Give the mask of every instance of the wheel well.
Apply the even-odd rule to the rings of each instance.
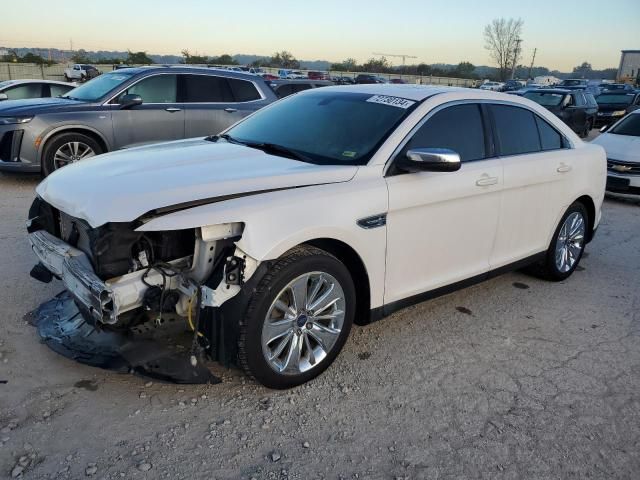
[[[351,274],[356,292],[356,312],[355,323],[361,325],[369,323],[370,319],[370,284],[368,274],[364,264],[360,257],[354,249],[347,244],[338,240],[326,238],[322,238],[305,242],[306,244],[314,246],[323,250],[333,255],[341,261],[347,268]]]
[[[586,208],[589,218],[589,222],[586,241],[589,242],[593,237],[594,228],[595,220],[595,205],[592,199],[587,194],[576,199],[576,202],[580,203]]]
[[[70,129],[61,130],[56,132],[47,139],[45,146],[58,136],[62,134],[75,133],[81,134],[90,137],[98,143],[102,149],[104,154],[108,151],[108,147],[106,143],[102,137],[98,134],[93,131],[88,129],[78,128],[68,128]],[[44,153],[44,147],[43,150]]]

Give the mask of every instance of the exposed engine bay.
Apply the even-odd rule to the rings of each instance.
[[[240,292],[244,284],[257,270],[259,263],[234,245],[242,235],[243,223],[233,223],[170,231],[136,231],[145,221],[145,217],[130,223],[107,223],[94,229],[84,220],[71,217],[37,197],[29,211],[28,233],[33,249],[40,261],[31,272],[32,277],[48,283],[55,276],[63,282],[82,317],[96,330],[124,333],[139,325],[151,323],[160,329],[166,319],[180,319],[186,322],[193,335],[190,361],[194,368],[198,363],[198,350],[206,352],[210,357],[233,363],[232,329],[213,326],[216,315],[212,312]],[[54,318],[62,330],[69,327],[59,319],[66,318],[72,310],[68,305],[57,307],[50,305],[46,311],[49,319]],[[40,333],[57,330],[48,325]],[[206,308],[207,326],[201,321]],[[222,350],[225,358],[219,358]]]

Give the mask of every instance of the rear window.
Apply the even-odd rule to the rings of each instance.
[[[227,80],[231,88],[232,93],[234,98],[236,102],[244,102],[258,100],[262,98],[260,94],[253,83],[245,80],[237,79],[233,79],[229,78]]]
[[[210,75],[183,75],[183,101],[188,103],[233,102],[233,95],[226,78]]]
[[[562,102],[566,94],[559,93],[543,92],[526,92],[523,96],[528,99],[533,101],[543,106],[559,106]]]
[[[499,152],[500,155],[505,156],[523,154],[537,152],[541,150],[540,140],[536,120],[532,112],[523,108],[501,105],[491,105],[491,109],[493,116],[496,129],[496,134]]]

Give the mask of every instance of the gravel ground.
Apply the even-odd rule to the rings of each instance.
[[[61,357],[39,343],[34,329],[24,324],[23,315],[60,290],[60,284],[42,285],[27,276],[34,259],[26,242],[23,226],[38,178],[0,175],[0,257],[1,273],[0,382],[0,427],[0,475],[39,479],[115,478],[326,479],[545,478],[639,478],[640,454],[640,203],[606,200],[603,223],[580,268],[570,280],[552,285],[517,272],[403,311],[368,327],[355,327],[345,349],[328,372],[311,383],[291,391],[270,391],[251,382],[240,371],[211,366],[225,380],[222,385],[185,387],[90,368]]]

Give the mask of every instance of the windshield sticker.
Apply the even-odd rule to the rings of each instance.
[[[396,107],[406,109],[410,107],[417,102],[398,97],[383,95],[375,95],[366,100],[368,102],[382,104]]]
[[[343,157],[347,157],[352,158],[356,157],[357,153],[358,152],[352,151],[344,151],[342,154]]]

